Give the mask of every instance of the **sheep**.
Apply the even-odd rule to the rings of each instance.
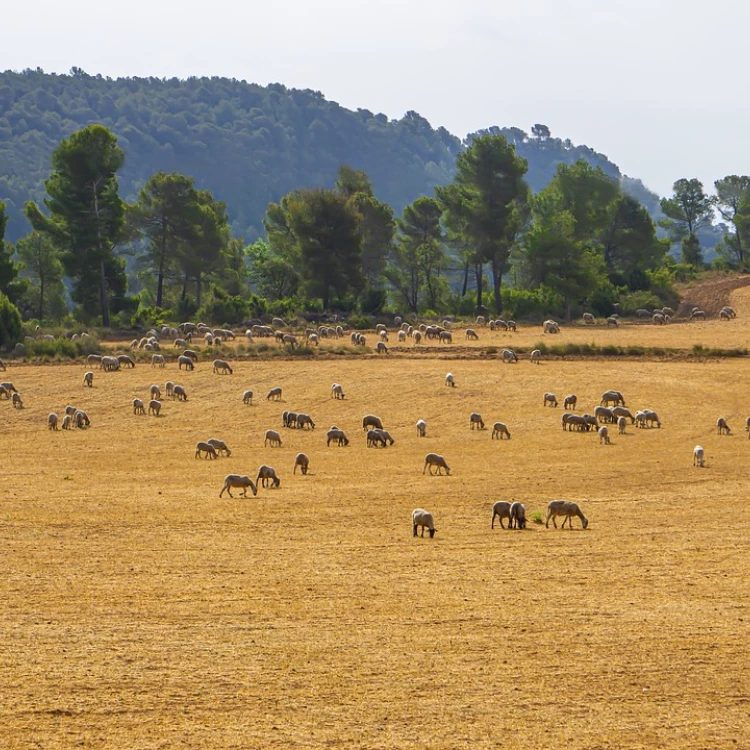
[[[453,375],[454,374],[448,373],[445,377],[445,385],[451,387],[455,387],[455,379]]]
[[[374,429],[367,432],[367,447],[377,447],[377,444],[384,448],[388,445],[393,445],[395,441],[387,430],[378,429]]]
[[[72,416],[78,411],[77,407],[76,407],[72,405],[67,405],[65,408],[65,414],[71,415]]]
[[[507,439],[511,439],[511,435],[507,427],[504,423],[500,422],[496,422],[493,426],[491,437],[491,439],[495,439],[502,440],[503,435],[507,435]]]
[[[124,355],[118,355],[116,359],[120,366],[127,366],[132,369],[136,367],[135,362],[130,356],[122,354]]]
[[[625,400],[621,392],[614,390],[608,390],[610,391],[605,391],[602,395],[600,404],[603,406],[607,406],[610,402],[617,406],[626,406]]]
[[[705,311],[698,309],[694,309],[691,313],[689,317],[690,320],[700,319],[704,320],[706,319],[706,315]]]
[[[452,343],[452,333],[449,331],[441,331],[439,334],[439,341],[442,343]]]
[[[719,314],[721,320],[730,320],[730,316],[728,312],[726,310],[722,309]]]
[[[148,414],[152,414],[157,417],[160,415],[161,403],[159,400],[151,399],[149,402],[148,410]]]
[[[399,330],[397,336],[399,344],[400,343],[405,343],[407,337],[407,333],[403,330]]]
[[[53,430],[58,430],[58,415],[55,413],[50,413],[47,418],[48,429]]]
[[[562,419],[562,424],[563,430],[572,431],[575,426],[579,431],[590,430],[583,416],[569,413],[564,413]]]
[[[280,485],[280,479],[272,467],[265,465],[260,465],[257,476],[255,481],[257,486],[267,487],[270,480],[274,488],[278,488]]]
[[[607,318],[606,323],[608,327],[618,327],[619,324],[617,318],[611,316]]]
[[[387,329],[381,329],[379,332],[379,337],[381,342],[387,342],[389,341]]]
[[[281,339],[283,345],[288,345],[292,350],[300,345],[299,344],[297,337],[291,334],[284,334]]]
[[[231,488],[242,489],[241,496],[246,497],[247,488],[251,489],[253,496],[257,496],[257,486],[248,475],[244,475],[230,474],[225,477],[224,485],[219,495],[220,499],[225,491],[227,491],[230,498],[232,497]]]
[[[120,369],[120,364],[117,358],[109,356],[103,356],[100,361],[100,368],[107,372],[116,371]]]
[[[588,520],[581,511],[577,503],[560,500],[550,501],[547,508],[546,525],[548,529],[549,520],[552,519],[554,527],[557,528],[555,518],[561,516],[565,517],[560,528],[564,528],[566,521],[572,530],[572,517],[576,516],[581,519],[583,529],[588,528]]]
[[[577,396],[574,394],[570,394],[564,398],[564,407],[566,410],[570,407],[571,411],[575,409],[577,402]]]
[[[723,417],[717,419],[716,425],[718,434],[728,434],[732,433],[726,421]]]
[[[212,460],[218,458],[216,450],[213,445],[212,445],[207,442],[203,442],[201,441],[196,444],[195,454],[194,458],[198,459],[203,452],[207,458]]]
[[[252,404],[253,392],[252,390],[246,390],[243,394],[242,398],[243,404]]]
[[[503,349],[501,356],[502,361],[507,364],[513,362],[518,362],[518,358],[514,351],[510,349]]]
[[[344,432],[340,429],[334,426],[327,432],[327,446],[330,446],[331,442],[335,442],[339,446],[348,446],[349,441]]]
[[[476,317],[475,324],[480,326],[482,327],[486,326],[486,320],[484,316],[480,315]]]
[[[438,476],[442,474],[442,469],[446,469],[446,474],[450,475],[450,470],[444,458],[438,454],[432,453],[428,453],[425,458],[423,473],[424,474],[429,465],[429,471],[430,475],[434,475],[433,468],[436,467]]]
[[[302,453],[298,453],[295,459],[293,473],[296,474],[297,467],[299,466],[303,475],[307,475],[309,468],[309,458],[306,454]]]
[[[386,356],[389,352],[388,348],[384,342],[382,341],[378,341],[376,347],[376,352],[379,354],[386,354]]]
[[[264,447],[270,444],[271,447],[282,447],[282,442],[281,437],[277,430],[266,430],[264,438]]]
[[[594,415],[598,422],[614,423],[616,420],[613,410],[606,407],[601,406],[597,406],[594,411]]]
[[[68,430],[72,429],[73,424],[71,415],[66,414],[63,419],[62,424],[62,430]]]
[[[0,383],[0,387],[4,388],[9,394],[12,393],[17,392],[17,390],[13,384],[14,383],[8,382],[4,382]],[[7,398],[11,398],[8,394]]]
[[[297,422],[298,414],[295,412],[285,411],[282,414],[282,426],[288,428],[294,428],[297,426]]]
[[[185,349],[182,354],[182,356],[190,358],[193,362],[197,362],[198,360],[198,354],[193,350],[189,349]]]
[[[313,344],[311,345],[319,346],[319,337],[317,333],[312,333],[307,336],[307,340],[308,344]]]
[[[696,445],[693,451],[693,466],[697,465],[701,468],[705,466],[705,452],[703,447],[699,445]]]
[[[671,307],[666,306],[662,308],[661,312],[666,316],[672,317],[676,316],[674,311]]]
[[[618,429],[618,434],[626,434],[626,429],[627,421],[624,416],[620,416],[617,421]]]
[[[482,419],[481,415],[478,413],[470,413],[470,430],[478,429],[482,430],[485,429],[485,424]]]
[[[417,437],[426,437],[426,431],[427,425],[425,420],[421,419],[416,422]],[[747,419],[750,420],[750,417]],[[750,432],[749,435],[750,437]]]
[[[155,384],[150,387],[150,398],[156,400],[161,400],[161,391],[158,385]]]
[[[649,409],[645,409],[642,411],[643,417],[643,421],[650,423],[651,427],[656,422],[657,428],[661,428],[661,423],[655,411]]]
[[[220,359],[213,360],[213,367],[212,372],[218,374],[227,374],[231,375],[233,372],[233,370],[229,363],[225,361]]]
[[[312,429],[315,429],[315,424],[310,415],[299,413],[296,418],[296,428],[302,429],[308,426]]]
[[[503,519],[509,519],[509,525],[507,528],[511,528],[510,523],[510,513],[511,503],[504,501],[498,501],[493,504],[492,513],[491,528],[494,529],[495,518],[498,517],[501,528],[506,529],[503,523]]]
[[[12,405],[14,408],[23,409],[23,404],[21,396],[17,391],[12,394]]]
[[[651,316],[651,314],[648,310],[643,308],[640,308],[635,311],[638,318],[646,318]]]
[[[7,400],[10,399],[11,395],[10,391],[8,391],[5,387],[1,386],[0,387],[0,398],[3,398]]]
[[[266,398],[267,401],[270,400],[280,401],[282,397],[282,388],[280,387],[273,388],[267,393]]]
[[[362,426],[364,431],[368,431],[368,428],[383,429],[383,425],[382,420],[378,417],[374,415],[366,415],[362,421]]]
[[[543,333],[557,334],[560,330],[559,325],[556,321],[552,320],[546,320],[543,324]]]
[[[93,381],[94,373],[91,371],[89,371],[84,374],[83,383],[84,386],[93,387]]]
[[[540,363],[541,357],[541,351],[538,349],[536,349],[531,352],[530,357],[530,361],[538,365]]]
[[[665,325],[667,322],[667,318],[660,312],[655,312],[652,316],[652,323],[655,325]]]
[[[595,324],[595,318],[593,314],[586,312],[584,312],[582,318],[585,325],[591,325]]]
[[[551,406],[558,407],[558,402],[554,393],[547,392],[543,394],[543,406],[547,406],[548,402]]]
[[[737,314],[736,313],[735,309],[730,306],[726,306],[724,307],[723,307],[721,312],[722,312],[726,313],[729,318],[735,318]]]
[[[507,322],[501,319],[497,319],[494,321],[495,329],[498,329],[507,330],[508,328]]]
[[[488,323],[488,326],[491,332],[494,332],[496,328],[496,324],[494,319],[490,319]]]
[[[422,334],[419,330],[415,330],[412,332],[413,344],[415,346],[419,344],[420,344],[422,338]]]
[[[424,531],[426,527],[428,529],[430,538],[433,538],[437,530],[434,525],[434,521],[432,513],[418,508],[413,511],[412,518],[413,536],[416,537],[418,527],[422,528],[421,536],[424,537]]]
[[[465,332],[465,336],[466,340],[477,340],[479,339],[478,335],[475,330],[471,328],[467,328]]]
[[[171,381],[167,381],[165,385],[165,391],[167,396],[169,397],[173,397],[174,395],[174,390],[175,384]]]
[[[506,322],[507,330],[514,332],[518,331],[517,330],[517,325],[515,321],[511,320],[510,320]]]
[[[146,413],[144,403],[141,399],[135,398],[132,403],[133,407],[133,415],[140,414],[145,415]]]
[[[608,433],[608,428],[605,426],[601,426],[598,431],[600,445],[603,441],[606,445],[610,445],[610,439]]]
[[[181,354],[178,358],[178,369],[183,369],[183,365],[186,370],[192,371],[194,368],[194,361],[189,357]]]
[[[342,386],[340,384],[334,383],[331,387],[331,397],[338,400],[341,399],[342,401],[345,397]]]
[[[85,411],[81,410],[77,410],[73,415],[73,421],[77,428],[82,429],[86,427],[90,426],[91,423],[89,418]]]
[[[635,423],[635,418],[631,412],[627,408],[620,406],[616,406],[611,410],[614,417],[617,418],[623,417],[631,420],[631,423]]]
[[[593,429],[598,432],[598,423],[596,418],[592,415],[588,414],[584,414],[582,418],[583,418],[584,426],[587,432]]]
[[[176,338],[174,341],[174,347],[177,348],[185,348],[187,345],[187,340],[183,338]]]
[[[525,512],[526,510],[525,505],[516,501],[510,505],[510,528],[525,529],[527,524]]]

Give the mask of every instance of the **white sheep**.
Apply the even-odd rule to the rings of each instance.
[[[161,403],[159,400],[152,399],[149,401],[148,412],[150,414],[152,414],[157,417],[160,415]]]
[[[297,467],[299,466],[302,474],[305,475],[308,473],[309,467],[309,458],[306,454],[302,453],[298,453],[295,459],[293,473],[296,474]]]
[[[17,391],[12,394],[12,405],[14,408],[23,409],[23,402],[21,396]]]
[[[62,426],[62,430],[68,430],[72,429],[73,424],[73,420],[72,415],[67,414],[63,417]]]
[[[212,445],[218,454],[226,454],[227,457],[231,456],[231,451],[223,440],[212,438],[206,441],[208,444]]]
[[[188,400],[185,388],[181,385],[174,385],[173,390],[173,397],[176,397],[178,401],[186,401]]]
[[[386,356],[389,352],[387,345],[382,341],[378,341],[376,346],[376,350],[378,354],[386,354]]]
[[[582,316],[584,324],[589,325],[595,324],[595,318],[593,314],[586,312]]]
[[[91,371],[89,371],[84,374],[83,383],[84,386],[93,387],[93,383],[94,373]]]
[[[175,384],[171,381],[167,381],[165,385],[165,391],[167,396],[169,397],[173,397],[174,395],[174,390]]]
[[[220,359],[213,360],[213,368],[212,372],[219,374],[232,374],[233,370],[229,363],[225,361]]]
[[[331,397],[335,399],[344,399],[345,395],[343,389],[343,388],[340,384],[334,383],[331,387]]]
[[[212,460],[218,458],[215,447],[207,442],[200,441],[196,445],[195,454],[195,458],[199,458],[202,453],[205,454],[205,457]]]
[[[559,325],[556,321],[552,320],[546,320],[543,324],[543,333],[557,334],[560,330]]]
[[[256,479],[256,485],[264,487],[268,487],[269,481],[272,482],[272,486],[277,489],[280,485],[280,480],[276,473],[274,468],[266,465],[260,465]]]
[[[53,430],[58,430],[58,423],[59,419],[57,413],[50,413],[47,419],[48,429]]]
[[[600,405],[605,406],[612,402],[615,406],[626,406],[625,399],[621,392],[614,390],[607,390],[602,395]]]
[[[526,510],[525,505],[516,501],[512,503],[510,510],[510,528],[525,529],[527,524],[525,512]]]
[[[482,430],[485,429],[485,424],[482,419],[481,415],[478,413],[470,413],[470,430],[478,429]]]
[[[530,357],[530,361],[538,365],[540,363],[541,359],[541,351],[538,349],[536,349],[531,352]]]
[[[430,538],[433,538],[437,530],[434,525],[434,521],[432,513],[418,508],[413,511],[412,518],[413,536],[416,537],[418,527],[422,527],[421,536],[424,537],[424,528],[428,529]]]
[[[299,429],[304,429],[306,426],[312,428],[310,429],[315,429],[315,424],[310,415],[302,413],[298,413],[296,417],[296,427]]]
[[[693,451],[693,465],[695,466],[704,467],[705,463],[705,452],[703,447],[699,445],[696,445]]]
[[[417,437],[426,437],[426,431],[427,425],[425,420],[421,419],[416,422]]]
[[[414,346],[419,345],[421,341],[422,337],[422,333],[418,330],[414,330],[412,333],[413,343]]]
[[[378,416],[370,414],[363,417],[362,424],[363,430],[366,431],[370,428],[383,429],[383,422]]]
[[[117,355],[117,361],[120,366],[127,366],[131,368],[135,368],[135,362],[130,356],[126,355]]]
[[[85,411],[79,409],[72,415],[73,421],[77,428],[82,429],[86,427],[90,426],[91,422],[88,416]]]
[[[566,410],[570,407],[571,411],[575,409],[577,402],[577,396],[574,394],[570,394],[564,398],[564,407]]]
[[[156,400],[161,400],[161,391],[158,385],[155,384],[150,387],[150,398]]]
[[[503,362],[507,364],[514,362],[518,362],[518,358],[514,351],[510,349],[503,349],[501,356]]]
[[[268,392],[266,396],[266,400],[271,400],[280,401],[282,397],[282,387],[275,387]]]
[[[264,447],[270,444],[271,447],[281,447],[282,443],[281,437],[278,431],[268,429],[270,430],[266,430],[264,438]]]
[[[162,368],[166,367],[166,360],[164,356],[160,354],[153,354],[151,360],[151,364],[152,368],[157,367]]]
[[[231,488],[242,489],[241,496],[243,497],[247,497],[246,492],[249,487],[252,491],[253,495],[257,497],[257,486],[249,476],[245,475],[230,474],[225,477],[224,485],[219,495],[220,499],[226,490],[231,498],[232,497]]]
[[[572,517],[577,517],[581,519],[583,529],[588,528],[588,520],[584,515],[576,503],[562,500],[556,500],[549,503],[547,508],[546,525],[548,529],[549,521],[552,518],[554,527],[557,528],[555,518],[563,515],[564,519],[560,528],[564,528],[566,521],[572,530]]]
[[[493,426],[491,437],[491,439],[495,439],[502,440],[503,435],[507,436],[507,439],[511,439],[511,435],[507,427],[504,423],[500,422],[496,422]]]
[[[246,390],[243,394],[242,398],[243,402],[243,404],[252,404],[253,395],[254,395],[252,390]]]
[[[438,454],[432,453],[428,453],[425,457],[425,461],[423,471],[423,475],[429,466],[429,471],[430,475],[434,475],[433,468],[437,469],[437,474],[442,476],[442,469],[445,469],[447,475],[450,475],[450,470],[444,458]]]
[[[623,416],[619,416],[617,421],[618,429],[618,434],[625,434],[626,432],[627,419]]]
[[[191,358],[183,354],[178,357],[178,369],[183,369],[183,367],[187,370],[194,370],[194,360]]]
[[[726,421],[722,416],[717,420],[716,425],[718,434],[728,434],[732,433]]]
[[[144,402],[141,399],[135,398],[132,403],[133,407],[133,415],[140,414],[144,415],[146,414]]]
[[[455,379],[452,373],[448,373],[445,377],[445,385],[451,387],[455,387]]]
[[[558,402],[554,393],[546,392],[543,396],[543,406],[547,406],[548,402],[551,406],[558,407]]]
[[[510,519],[510,513],[511,503],[504,501],[498,501],[493,504],[492,512],[491,527],[494,529],[495,518],[498,517],[501,528],[505,529],[506,528],[503,523],[503,519]],[[508,528],[511,528],[509,523]]]
[[[605,426],[601,426],[598,431],[600,445],[603,441],[606,445],[610,445],[610,439],[608,433],[608,428]]]
[[[331,442],[336,442],[339,447],[348,445],[349,441],[344,432],[336,426],[332,426],[332,427],[327,433],[327,446],[330,446]]]
[[[399,343],[403,343],[406,341],[407,335],[406,331],[402,330],[399,330],[397,335],[398,341]]]

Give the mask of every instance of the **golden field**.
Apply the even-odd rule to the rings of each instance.
[[[139,366],[109,375],[95,371],[94,389],[81,387],[84,365],[11,366],[5,375],[24,395],[22,412],[2,400],[4,469],[0,495],[0,531],[5,574],[0,578],[0,748],[741,748],[750,746],[749,576],[750,442],[742,427],[750,412],[749,361],[560,360],[504,365],[495,359],[443,360],[437,355],[239,362],[232,376],[212,375],[209,361],[189,373]],[[623,390],[630,408],[655,408],[663,429],[635,430],[601,446],[596,435],[562,432],[560,408],[542,408],[542,393],[578,394],[580,412],[592,410],[608,387]],[[649,346],[749,346],[750,328],[743,313],[735,321],[632,328],[638,344]],[[526,531],[490,530],[491,503],[502,498],[522,500],[530,516],[558,497],[577,501],[590,520],[589,530],[556,530],[531,522]],[[217,498],[226,473],[255,473],[262,462],[277,468],[282,486],[245,499]],[[131,401],[169,378],[187,387],[187,403],[165,399],[161,418],[132,415]],[[87,411],[93,422],[88,430],[49,432],[45,417],[71,403]],[[388,449],[367,449],[360,419],[378,413],[397,441]],[[417,506],[433,511],[438,531],[433,540],[411,536],[410,513]],[[210,437],[223,438],[234,451],[229,459],[195,460],[194,445]],[[313,432],[280,429],[283,409],[309,412],[318,426]],[[453,471],[447,478],[421,474],[426,452],[442,453]],[[333,423],[347,431],[349,448],[325,447],[325,432]],[[292,475],[294,456],[302,450],[312,459],[309,476]],[[498,419],[509,425],[511,441],[490,441],[491,424]],[[692,448],[699,443],[707,450],[707,469],[692,468]],[[283,447],[263,448],[263,431],[282,430]],[[266,402],[262,395],[277,384],[285,390],[283,403]],[[481,412],[488,429],[470,432],[469,413]],[[733,434],[719,437],[714,426],[719,415],[729,420]],[[346,400],[330,399],[331,383],[343,384]],[[417,439],[414,423],[425,418],[429,436]],[[253,406],[240,401],[247,388],[256,391]],[[448,370],[456,376],[456,389],[443,385]],[[531,329],[518,335],[539,341],[542,333]],[[625,328],[595,335],[631,335]],[[556,341],[580,334],[565,328]]]

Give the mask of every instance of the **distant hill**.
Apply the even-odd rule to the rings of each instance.
[[[228,78],[191,78],[187,79],[125,78],[115,80],[73,69],[70,75],[45,74],[42,70],[0,73],[0,200],[7,201],[10,220],[7,237],[12,241],[29,231],[21,210],[26,199],[42,200],[52,151],[70,133],[92,123],[103,123],[116,134],[127,158],[120,177],[122,197],[132,200],[150,175],[158,171],[176,171],[195,177],[198,187],[211,189],[216,197],[227,202],[233,233],[251,242],[263,232],[262,219],[268,204],[296,187],[332,186],[339,167],[343,162],[370,174],[377,195],[400,213],[404,206],[452,179],[456,157],[465,144],[442,127],[435,128],[414,111],[395,121],[363,109],[352,111],[326,99],[319,91],[289,89],[277,83],[264,87]],[[635,179],[623,178],[617,166],[595,150],[543,134],[530,136],[518,128],[491,128],[488,132],[502,132],[529,162],[528,182],[535,191],[547,185],[559,163],[572,163],[581,157],[617,179],[652,211],[658,210],[658,198]]]

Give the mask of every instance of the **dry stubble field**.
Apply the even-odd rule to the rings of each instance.
[[[553,361],[505,366],[495,360],[373,359],[239,363],[233,376],[214,376],[205,362],[192,374],[138,368],[96,377],[94,389],[81,388],[82,366],[16,366],[8,372],[28,404],[21,413],[2,401],[4,470],[0,499],[4,574],[0,581],[0,746],[11,748],[315,748],[741,748],[750,745],[748,494],[750,442],[741,427],[750,410],[746,361]],[[595,435],[562,433],[559,409],[542,408],[542,392],[577,393],[580,411],[593,409],[603,389],[621,388],[630,406],[655,408],[665,424],[661,430],[634,430],[602,447]],[[530,522],[527,531],[490,530],[491,504],[511,497],[525,502],[529,515],[557,497],[578,501],[591,522],[588,530],[559,531]],[[225,474],[254,472],[264,461],[278,469],[282,487],[246,500],[217,498]],[[129,401],[168,377],[187,386],[188,403],[165,402],[162,418],[132,416]],[[284,430],[282,449],[263,449],[263,430],[278,426],[283,408],[310,412],[318,425],[314,432]],[[85,408],[94,422],[87,431],[49,432],[45,416],[69,403]],[[360,418],[378,413],[397,440],[389,449],[366,449]],[[468,427],[471,411],[508,423],[513,439],[499,443]],[[418,505],[434,511],[438,532],[434,540],[411,537],[410,511]],[[194,443],[211,437],[225,438],[234,454],[216,461],[194,460]],[[444,454],[453,471],[450,477],[422,476],[423,457],[429,450]],[[258,394],[283,385],[285,402],[241,405],[241,392],[250,387]],[[352,439],[349,448],[325,448],[325,430],[335,422]],[[291,475],[294,456],[302,449],[312,458],[308,477]],[[693,469],[691,451],[697,442],[707,450],[708,468]],[[731,437],[717,437],[713,423],[722,414],[734,428]],[[342,403],[328,397],[331,382],[342,382],[348,396]],[[415,437],[416,419],[428,420],[428,438]],[[448,368],[456,375],[457,389],[442,385]]]

